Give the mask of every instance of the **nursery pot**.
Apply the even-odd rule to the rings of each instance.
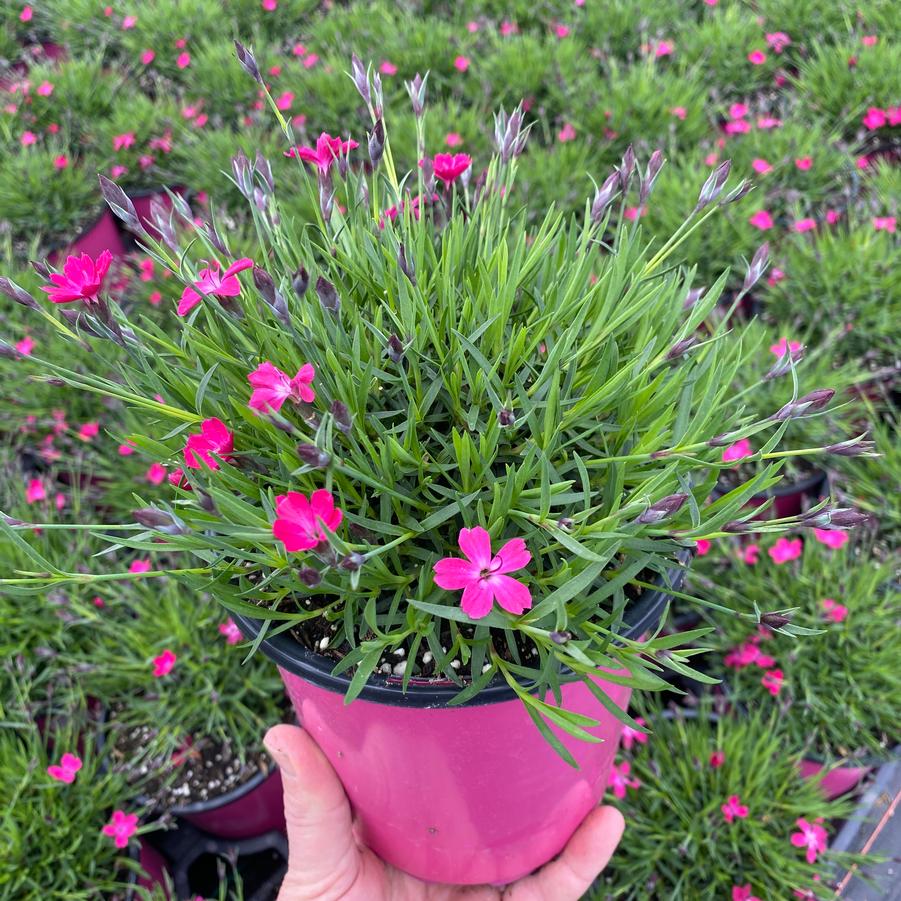
[[[266,772],[260,771],[251,779],[229,792],[218,797],[170,809],[171,813],[214,836],[226,839],[243,839],[252,838],[271,831],[285,831],[285,824],[281,773],[274,767]]]
[[[772,497],[773,503],[765,515],[769,517],[782,518],[799,515],[802,511],[804,498],[818,500],[823,492],[826,476],[822,470],[815,470],[812,474],[798,481],[779,485],[752,496],[747,505],[754,507],[761,506]],[[713,496],[717,498],[728,492],[729,488],[718,486],[714,489]]]
[[[828,768],[820,783],[820,787],[827,800],[832,800],[853,790],[872,770],[871,766],[863,765],[843,764],[837,767]],[[818,776],[826,767],[824,763],[815,759],[806,758],[801,760],[799,766],[802,777],[806,779]]]
[[[262,641],[263,652],[277,663],[300,723],[311,734],[339,775],[358,819],[361,839],[383,860],[423,880],[455,884],[505,884],[524,876],[559,853],[604,791],[623,726],[579,680],[562,685],[563,707],[598,720],[589,731],[603,740],[598,743],[583,742],[551,727],[579,763],[578,770],[567,765],[540,734],[511,687],[497,679],[467,704],[452,708],[449,703],[461,689],[448,680],[410,680],[406,694],[401,691],[401,678],[375,674],[349,706],[343,701],[351,676],[331,674],[335,661],[314,654],[285,632]],[[659,589],[646,592],[624,612],[624,637],[636,639],[657,625],[668,600],[661,581]],[[632,689],[606,681],[601,671],[594,681],[619,708],[626,709]],[[247,638],[258,637],[263,621],[231,614]],[[670,573],[670,584],[680,585],[682,570]]]
[[[100,216],[75,239],[71,244],[59,246],[47,255],[52,265],[56,265],[63,262],[68,255],[86,253],[93,258],[98,257],[103,250],[109,250],[114,258],[124,255],[125,248],[118,230],[115,219],[109,209],[104,209]]]
[[[167,209],[171,209],[172,203],[169,197],[164,191],[156,189],[146,189],[126,192],[133,204],[138,218],[141,223],[146,229],[149,235],[156,240],[160,240],[160,232],[152,225],[151,212],[151,206],[155,198]],[[183,196],[186,190],[183,186],[175,186],[170,189],[175,193]]]

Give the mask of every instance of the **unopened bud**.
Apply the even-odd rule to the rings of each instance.
[[[170,535],[183,535],[189,531],[183,521],[167,511],[154,507],[135,509],[133,515],[137,523],[151,529]]]
[[[43,278],[49,280],[51,275],[55,271],[49,264],[47,260],[39,261],[31,260],[30,264],[36,273]]]
[[[507,408],[502,408],[497,414],[498,424],[503,428],[507,428],[512,426],[516,423],[516,418],[514,412]]]
[[[724,187],[729,175],[731,168],[731,160],[727,160],[721,164],[708,176],[700,192],[698,201],[695,208],[695,213],[701,210],[717,199]]]
[[[422,116],[425,106],[427,75],[424,79],[417,73],[412,81],[405,84],[408,94],[409,94],[414,114],[418,119]]]
[[[288,309],[284,298],[276,288],[272,278],[266,270],[255,266],[252,271],[253,281],[265,303],[286,325],[288,321]]]
[[[688,495],[683,493],[678,493],[666,497],[648,507],[634,522],[644,524],[654,524],[670,517],[676,513],[683,505],[687,499]]]
[[[146,235],[146,231],[139,219],[133,203],[121,187],[105,176],[99,175],[101,194],[115,216],[121,220],[130,230],[140,235]]]
[[[380,73],[376,71],[373,75],[372,80],[372,101],[373,111],[376,117],[382,118],[384,104],[383,97],[383,91],[381,77]]]
[[[367,69],[357,55],[353,52],[351,61],[352,65],[352,80],[359,94],[368,107],[371,103],[371,97],[369,83],[369,77]]]
[[[37,301],[31,294],[7,277],[0,277],[0,292],[23,306],[33,309],[38,309],[39,305]]]
[[[756,284],[766,271],[769,261],[768,257],[769,247],[768,243],[764,242],[755,253],[748,267],[742,288],[742,293],[746,293]]]
[[[385,136],[384,127],[382,119],[378,119],[375,123],[373,129],[368,138],[368,149],[370,161],[373,167],[377,167],[382,157],[384,150]]]
[[[387,355],[395,364],[399,364],[403,359],[405,352],[405,347],[403,343],[396,334],[392,334],[388,340],[386,350]]]
[[[258,186],[254,186],[252,199],[255,206],[261,212],[266,212],[269,201],[268,195]]]
[[[666,360],[673,360],[682,356],[699,343],[695,336],[691,336],[676,343],[668,352],[666,356]]]
[[[856,510],[848,508],[827,509],[817,513],[807,514],[802,518],[802,525],[827,530],[838,530],[854,528],[870,521],[870,517]]]
[[[630,180],[636,164],[636,160],[634,150],[630,143],[622,159],[621,165],[618,171],[620,188],[623,193],[627,191]]]
[[[234,41],[237,58],[242,68],[262,86],[264,83],[252,51],[247,48],[237,40]]]
[[[719,202],[721,206],[736,202],[748,194],[753,188],[753,184],[749,181],[742,181],[739,185],[728,194],[724,199]]]
[[[597,224],[602,220],[607,208],[610,204],[615,196],[620,185],[620,173],[616,171],[609,175],[601,187],[596,190],[592,204],[590,213],[592,221]]]
[[[760,615],[760,623],[771,628],[777,629],[785,626],[791,621],[791,617],[787,615],[776,612],[767,612]]]
[[[835,390],[830,388],[821,388],[813,391],[785,405],[770,418],[775,421],[782,421],[803,415],[814,413],[825,408],[835,394]]]
[[[862,434],[861,436],[824,447],[825,452],[831,454],[850,457],[855,456],[868,455],[874,453],[876,449],[874,441],[866,440]]]
[[[253,172],[250,161],[243,150],[239,150],[237,154],[231,159],[232,170],[236,184],[241,194],[247,199],[251,199],[253,188]]]
[[[424,186],[427,193],[430,194],[434,191],[435,184],[434,169],[433,159],[426,157],[420,163]]]
[[[352,572],[360,570],[365,562],[365,557],[357,552],[351,552],[340,560],[339,566],[344,570]]]
[[[397,258],[399,267],[415,287],[416,284],[416,278],[415,271],[412,262],[407,259],[404,243],[401,243],[399,249],[398,258]]]
[[[335,423],[342,432],[349,434],[352,428],[352,417],[346,405],[340,401],[335,401],[331,402],[330,411]]]
[[[567,643],[572,638],[572,634],[567,631],[554,631],[549,633],[549,637],[555,644],[562,645]]]
[[[706,290],[705,286],[689,290],[683,303],[683,310],[691,309],[703,295]]]
[[[255,171],[261,176],[270,194],[275,189],[271,166],[267,158],[263,156],[261,152],[257,150],[254,167]]]
[[[327,223],[330,221],[333,210],[335,191],[330,176],[326,173],[319,173],[319,193],[320,209],[323,219]],[[341,159],[347,159],[342,156]]]
[[[760,527],[752,522],[738,521],[730,521],[723,526],[723,531],[732,534],[744,534],[753,532]]]
[[[303,298],[309,286],[309,276],[307,270],[301,265],[292,277],[292,287],[298,298]]]
[[[197,491],[197,499],[200,507],[206,512],[217,517],[222,516],[212,497],[209,493],[202,490]],[[183,487],[188,484],[184,482],[181,487]],[[178,481],[182,481],[180,478]]]
[[[641,182],[639,196],[639,206],[643,206],[649,197],[664,162],[664,156],[662,150],[655,150],[652,154],[647,165],[644,177]]]
[[[794,366],[803,359],[805,351],[803,347],[793,350],[788,350],[778,358],[764,377],[766,381],[781,377],[791,371]]]
[[[340,300],[334,285],[321,276],[317,278],[316,291],[322,308],[333,315],[337,315],[340,307]]]
[[[298,576],[303,583],[309,587],[314,588],[318,586],[321,582],[321,575],[319,571],[312,567],[308,566],[303,566],[298,572]]]
[[[315,445],[307,443],[303,443],[298,445],[296,449],[299,457],[305,464],[313,468],[322,469],[326,468],[330,463],[332,458],[329,454]]]

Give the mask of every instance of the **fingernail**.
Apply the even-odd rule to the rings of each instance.
[[[292,766],[290,756],[267,734],[264,738],[263,744],[282,772],[286,775],[290,776],[294,775],[294,770]]]

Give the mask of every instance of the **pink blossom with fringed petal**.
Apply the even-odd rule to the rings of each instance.
[[[810,231],[815,230],[817,226],[816,220],[812,218],[808,217],[795,221],[790,228],[797,233],[804,233]]]
[[[292,492],[276,497],[276,518],[273,524],[273,535],[283,543],[287,552],[296,552],[312,549],[327,540],[326,530],[331,533],[336,531],[343,519],[343,511],[335,505],[335,499],[329,490],[319,489],[311,494],[309,498],[300,492]]]
[[[760,550],[759,545],[752,543],[744,546],[742,553],[742,559],[745,564],[750,565],[754,565],[758,563]]]
[[[249,408],[262,412],[278,411],[289,398],[296,403],[303,401],[309,403],[315,401],[315,393],[311,386],[316,373],[312,364],[306,363],[299,369],[294,377],[290,377],[267,360],[260,364],[255,371],[247,375],[249,382],[254,389],[248,403]]]
[[[193,287],[184,287],[177,309],[178,316],[184,316],[198,304],[204,296],[233,297],[240,295],[241,286],[236,274],[253,267],[253,260],[249,258],[241,258],[229,266],[225,271],[220,274],[221,264],[216,260],[208,267],[199,272],[198,280],[194,282]]]
[[[762,231],[773,228],[774,222],[770,213],[766,210],[759,210],[752,215],[748,220],[749,224]]]
[[[455,154],[437,153],[432,160],[434,175],[446,185],[449,185],[464,173],[472,165],[472,159],[468,154],[462,153]],[[420,161],[421,167],[424,161]]]
[[[143,51],[142,52],[139,57],[140,61],[143,65],[147,65],[151,64],[154,60],[156,55],[153,49],[148,48]]]
[[[883,109],[875,107],[869,107],[862,119],[862,123],[868,130],[876,130],[883,127],[887,124],[887,114]]]
[[[46,489],[40,478],[34,478],[28,482],[26,490],[26,503],[33,504],[46,499]]]
[[[775,664],[775,659],[763,653],[754,641],[748,641],[729,651],[724,658],[724,664],[729,668],[742,669],[753,664],[764,669],[771,667]]]
[[[878,231],[881,230],[890,233],[895,233],[897,225],[897,219],[893,216],[885,216],[883,217],[874,217],[872,221],[873,228]]]
[[[562,143],[568,142],[574,140],[576,137],[576,132],[574,126],[570,123],[565,123],[561,129],[557,132],[557,140]]]
[[[622,747],[630,751],[634,743],[645,744],[650,740],[648,734],[635,729],[625,724],[622,733]],[[645,726],[645,721],[643,717],[638,717],[634,721],[640,726]]]
[[[242,634],[239,628],[230,616],[225,623],[218,624],[218,631],[226,640],[226,644],[233,645],[239,642],[242,638]]]
[[[468,69],[470,65],[470,61],[466,56],[459,55],[454,59],[453,64],[455,69],[464,74]]]
[[[849,613],[849,608],[830,598],[826,598],[821,601],[821,605],[828,619],[835,623],[841,623],[846,619]]]
[[[783,336],[769,348],[770,352],[780,359],[785,356],[787,352],[795,353],[801,350],[803,346],[800,342],[793,340]]]
[[[397,72],[397,66],[388,60],[383,60],[380,64],[379,69],[380,73],[389,77],[395,75]]]
[[[760,901],[762,900],[752,894],[752,888],[750,883],[743,885],[734,885],[732,888],[732,901]]]
[[[725,753],[721,750],[712,751],[708,761],[710,766],[715,769],[721,767],[725,762]]]
[[[836,530],[814,529],[814,536],[818,542],[832,549],[841,549],[849,540],[849,535],[845,532]]]
[[[767,60],[767,55],[761,50],[757,49],[749,53],[747,56],[748,61],[755,65],[763,65]]]
[[[706,539],[697,539],[696,544],[696,552],[698,556],[705,556],[711,550],[712,542]]]
[[[826,849],[827,843],[827,832],[820,824],[823,818],[817,818],[812,824],[803,818],[799,818],[795,823],[801,830],[790,837],[791,844],[796,847],[806,849],[805,858],[808,864],[816,863],[817,855]]]
[[[334,162],[341,157],[346,157],[350,151],[358,147],[358,142],[351,139],[343,140],[339,137],[335,137],[323,132],[317,140],[315,147],[305,146],[294,146],[284,153],[286,157],[298,157],[303,161],[315,164],[319,170],[324,173],[328,172]]]
[[[152,565],[151,561],[148,559],[135,559],[129,567],[129,573],[137,574],[151,571]]]
[[[113,838],[115,846],[121,849],[127,846],[130,838],[137,830],[138,816],[134,814],[127,814],[121,810],[115,810],[109,823],[102,828],[103,834]]]
[[[749,815],[749,810],[747,806],[742,804],[738,795],[733,795],[728,798],[726,803],[721,806],[721,811],[726,822],[731,824],[736,818],[741,819],[746,819]]]
[[[47,767],[47,772],[53,779],[70,785],[75,779],[78,772],[82,767],[82,760],[77,756],[70,753],[63,753],[59,765],[51,765]]]
[[[30,336],[26,336],[15,343],[15,347],[18,353],[23,356],[27,356],[31,355],[35,346],[35,341]]]
[[[64,264],[62,273],[51,273],[50,277],[52,284],[43,286],[41,290],[48,294],[53,303],[68,303],[76,301],[91,303],[95,301],[99,294],[112,261],[112,255],[109,250],[105,250],[94,260],[86,253],[76,256],[69,256]]]
[[[201,424],[201,433],[188,436],[183,453],[185,463],[189,468],[196,469],[202,468],[202,464],[213,470],[219,469],[219,460],[211,456],[215,454],[219,459],[229,461],[229,454],[234,450],[234,435],[220,419],[214,417],[204,420]]]
[[[789,46],[792,42],[789,36],[782,32],[773,32],[765,35],[768,46],[777,54],[781,54],[785,48]]]
[[[619,764],[614,764],[611,769],[608,775],[608,786],[612,791],[616,798],[621,799],[626,798],[627,788],[638,789],[641,785],[640,781],[634,778],[630,778],[631,765],[628,761],[624,761]]]
[[[153,658],[153,668],[152,675],[157,678],[168,675],[174,667],[177,660],[177,655],[169,649],[164,649],[161,654]]]
[[[145,478],[151,485],[158,485],[165,481],[167,476],[167,472],[165,466],[158,462],[154,462],[148,469],[145,474]]]
[[[492,554],[490,535],[483,527],[462,528],[457,540],[465,559],[454,557],[443,558],[434,564],[434,581],[440,588],[453,591],[463,589],[461,608],[472,619],[482,619],[490,612],[495,599],[504,610],[517,615],[532,606],[532,597],[528,587],[507,574],[523,568],[531,561],[531,555],[522,538],[514,538],[505,543],[496,555]]]
[[[803,543],[801,538],[789,539],[781,536],[768,551],[770,557],[777,566],[801,557],[803,549]]]
[[[727,463],[739,461],[754,454],[754,451],[748,438],[742,438],[725,448],[722,454],[722,461]]]
[[[176,65],[179,69],[183,69],[189,67],[191,62],[191,55],[187,52],[183,52],[176,58]]]
[[[774,697],[778,695],[783,685],[784,675],[781,669],[773,669],[766,672],[760,680],[762,686]]]

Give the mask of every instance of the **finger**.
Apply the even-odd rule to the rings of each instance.
[[[607,806],[593,809],[576,831],[560,855],[536,873],[510,886],[502,897],[507,901],[578,901],[608,863],[622,836],[625,824],[622,814],[615,808]]]
[[[282,897],[288,897],[286,889],[289,883],[312,893],[303,897],[316,897],[316,888],[350,886],[357,875],[360,863],[359,851],[353,837],[351,810],[342,785],[329,762],[308,734],[298,727],[284,724],[271,727],[263,742],[281,770],[289,848],[288,874],[282,889]]]

